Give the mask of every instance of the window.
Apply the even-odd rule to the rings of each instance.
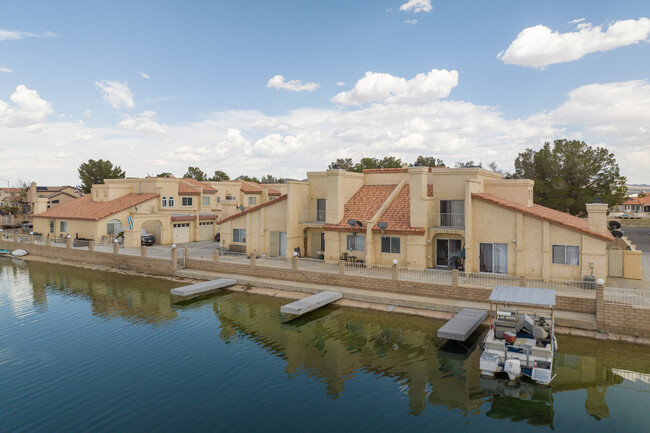
[[[202,226],[211,226],[214,224],[211,222],[200,222],[199,225]]]
[[[248,204],[251,205],[256,205],[256,197],[249,197],[248,200]]]
[[[579,246],[563,245],[552,245],[552,264],[575,265],[579,265]]]
[[[357,234],[358,235],[347,235],[347,250],[352,251],[365,251],[365,235],[361,235]]]
[[[217,203],[220,203],[221,199],[220,201],[220,196],[218,196],[216,197]]]
[[[69,232],[68,231],[68,222],[66,221],[60,221],[60,232],[65,233]]]
[[[508,246],[506,243],[479,243],[479,272],[494,273],[507,274]]]
[[[383,237],[381,241],[381,253],[387,253],[400,254],[400,237]]]
[[[182,197],[182,206],[187,207],[192,206],[193,202],[193,198],[191,197]]]
[[[316,208],[317,208],[316,215],[316,221],[319,222],[324,222],[326,219],[326,199],[317,199]]]
[[[210,206],[210,197],[202,197],[202,206]]]
[[[54,233],[55,222],[54,220],[50,220],[49,225],[49,231],[50,233]]]
[[[59,202],[58,198],[57,200],[52,200],[51,203],[54,204],[58,204]]]
[[[167,198],[168,197],[164,196],[162,198],[162,207],[167,207]]]
[[[179,223],[172,225],[176,228],[179,228],[188,227],[191,225],[188,223]]]
[[[174,197],[170,196],[168,199],[168,207],[174,207]]]
[[[107,235],[117,235],[118,231],[121,226],[121,221],[117,219],[111,219],[107,224]]]
[[[439,213],[439,227],[464,227],[464,200],[440,200]]]
[[[246,242],[246,230],[244,229],[233,229],[233,242],[237,242],[244,243]]]

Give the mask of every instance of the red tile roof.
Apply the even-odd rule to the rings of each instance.
[[[200,195],[200,188],[189,184],[188,182],[183,182],[185,181],[181,180],[178,183],[178,191],[179,195]]]
[[[410,222],[410,185],[404,185],[392,202],[378,219],[389,224],[384,233],[391,234],[424,234],[427,228],[421,227],[411,227]],[[381,231],[376,223],[373,228],[373,232],[380,233]]]
[[[96,221],[154,198],[160,195],[155,193],[144,193],[140,194],[132,193],[125,196],[109,201],[92,201],[92,195],[90,194],[70,201],[51,208],[45,212],[34,216],[34,218],[45,218],[62,219],[85,220]]]
[[[280,192],[276,190],[269,187],[267,187],[268,191],[268,195],[271,196],[280,196],[281,194]]]
[[[7,187],[5,188],[0,188],[1,191],[4,191],[8,193],[13,192],[18,192],[25,191],[25,188],[17,188],[11,187]]]
[[[650,204],[650,195],[647,195],[643,197],[629,197],[621,204],[626,205],[643,205]]]
[[[181,180],[186,182],[196,187],[197,187],[201,188],[204,194],[206,193],[210,194],[218,192],[217,191],[217,190],[211,187],[209,184],[195,180],[196,179],[186,178],[182,178]]]
[[[613,241],[614,239],[610,233],[604,234],[593,231],[589,229],[587,219],[577,217],[569,214],[536,204],[532,207],[528,207],[490,194],[480,193],[472,193],[472,197],[484,201],[528,215],[539,218],[564,227],[581,232],[590,236],[598,238],[607,241]]]
[[[338,224],[324,224],[324,230],[345,231],[350,229],[350,225],[346,222],[350,219],[354,219],[363,223],[364,228],[359,228],[355,231],[363,231],[367,222],[376,214],[379,209],[396,187],[396,185],[364,185],[352,196],[344,206],[344,216]]]
[[[287,193],[277,198],[247,209],[243,212],[238,213],[230,216],[221,220],[217,221],[217,224],[221,224],[228,221],[238,218],[252,212],[259,210],[259,209],[276,203],[287,199]]]
[[[241,192],[248,194],[261,194],[262,192],[262,188],[257,184],[253,182],[243,181],[239,181],[241,182],[241,186],[240,188]]]

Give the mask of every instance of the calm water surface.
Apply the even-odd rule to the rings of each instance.
[[[128,276],[11,259],[0,259],[0,431],[417,431],[650,431],[650,348],[560,336],[556,378],[551,389],[524,385],[516,388],[478,377],[478,350],[468,355],[436,338],[436,330],[444,322],[361,310],[328,308],[290,324],[281,324],[278,310],[284,301],[242,293],[225,293],[186,305],[170,305],[169,290],[177,284],[162,280]]]

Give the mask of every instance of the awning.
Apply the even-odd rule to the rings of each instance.
[[[172,214],[171,219],[173,221],[196,220],[196,216],[195,215],[187,214]]]
[[[200,220],[207,220],[212,219],[216,219],[219,217],[215,214],[200,214],[199,217]]]
[[[555,306],[555,291],[551,289],[532,288],[511,286],[496,286],[493,290],[489,298],[490,302],[506,304],[519,304],[545,307],[549,308]]]

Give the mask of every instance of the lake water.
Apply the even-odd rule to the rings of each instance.
[[[279,308],[285,301],[243,293],[226,292],[210,298],[180,306],[170,304],[169,289],[178,285],[161,279],[137,277],[13,259],[0,259],[0,432],[29,431],[282,431],[505,431],[650,431],[650,347],[560,336],[555,381],[550,389],[525,384],[517,387],[479,377],[477,350],[468,355],[437,338],[436,331],[443,321],[353,309],[329,307],[286,325],[280,322]]]

